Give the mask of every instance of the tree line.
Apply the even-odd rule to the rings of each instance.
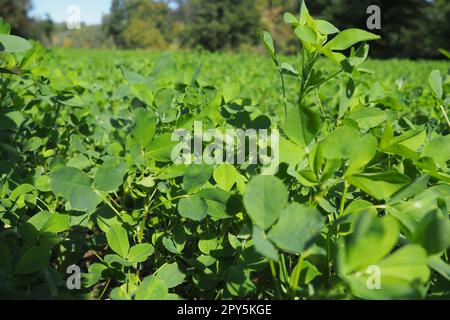
[[[65,25],[52,22],[50,18],[38,19],[28,16],[32,6],[32,0],[0,0],[0,14],[12,25],[14,33],[24,36],[37,39],[50,46],[111,48],[126,49],[147,49],[158,50],[186,48],[215,51],[222,50],[249,50],[258,48],[259,42],[258,34],[261,29],[269,30],[278,40],[277,47],[286,53],[294,52],[298,44],[283,21],[283,12],[295,12],[299,10],[299,0],[130,0],[113,0],[109,14],[103,17],[102,25],[96,26],[83,26],[81,30],[68,30]],[[365,28],[369,16],[366,11],[369,5],[378,5],[381,10],[381,29],[371,31],[381,35],[382,39],[373,45],[371,56],[383,58],[393,57],[406,58],[439,58],[438,48],[447,48],[450,37],[450,1],[446,0],[315,0],[307,2],[313,16],[331,21],[339,28],[343,29],[351,27]]]

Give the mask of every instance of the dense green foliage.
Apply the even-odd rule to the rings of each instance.
[[[189,23],[185,35],[187,42],[193,46],[200,46],[209,50],[214,50],[238,48],[241,44],[255,45],[257,34],[260,28],[260,17],[256,7],[256,0],[243,1],[237,0],[212,1],[204,0],[191,0],[186,8],[186,13],[189,18]]]
[[[110,14],[105,18],[104,27],[107,35],[111,35],[116,45],[121,48],[148,48],[159,49],[167,47],[167,43],[170,43],[176,34],[174,21],[169,8],[164,2],[131,0],[113,0]]]
[[[372,56],[388,58],[393,57],[430,58],[437,57],[437,48],[447,48],[450,35],[450,28],[447,24],[450,18],[450,3],[445,0],[424,1],[420,0],[318,0],[314,2],[314,13],[344,28],[356,27],[365,29],[368,15],[361,14],[371,5],[378,5],[381,10],[381,29],[375,31],[383,37],[380,42],[373,45]]]
[[[366,42],[379,37],[359,29],[338,31],[331,23],[312,19],[304,6],[299,15],[287,14],[284,19],[302,44],[302,54],[287,59],[278,53],[269,32],[260,33],[270,56],[193,53],[154,55],[144,52],[61,50],[47,51],[21,38],[9,35],[9,26],[0,21],[0,293],[5,298],[185,299],[291,299],[352,298],[375,299],[450,298],[449,248],[450,244],[450,142],[448,118],[449,90],[449,62],[366,61],[369,48]],[[259,165],[182,165],[171,162],[171,135],[176,128],[192,129],[194,121],[201,121],[205,128],[280,129],[280,170]],[[67,290],[67,267],[76,264],[83,273],[82,290]],[[379,270],[381,289],[370,289],[374,265]]]

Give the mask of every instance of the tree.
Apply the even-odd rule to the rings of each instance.
[[[380,7],[382,22],[381,30],[374,30],[383,38],[371,45],[371,56],[386,58],[392,57],[411,58],[432,58],[438,56],[437,48],[445,45],[449,38],[450,26],[448,22],[450,17],[450,3],[446,0],[319,0],[307,2],[315,5],[310,7],[310,11],[313,15],[322,17],[332,22],[339,28],[357,27],[365,29],[368,16],[366,12],[369,5],[376,5]]]
[[[174,36],[172,32],[173,19],[171,17],[171,11],[167,3],[163,1],[143,0],[113,0],[110,14],[104,20],[104,24],[107,34],[112,36],[116,45],[120,48],[146,48],[161,49],[167,46]]]
[[[260,14],[257,9],[255,0],[248,0],[244,1],[238,0],[223,0],[219,1],[203,0],[189,0],[184,4],[186,9],[187,26],[185,34],[185,41],[193,46],[200,46],[211,51],[229,48],[239,48],[240,45],[245,44],[253,45],[258,42],[258,35],[260,23]]]
[[[128,15],[126,3],[126,0],[113,0],[111,5],[111,9],[109,15],[105,16],[103,20],[103,25],[106,33],[112,37],[116,45],[120,48],[125,48],[125,42],[123,38],[123,32],[126,27],[128,19]]]
[[[298,39],[293,34],[290,26],[284,23],[283,14],[286,12],[299,12],[299,0],[257,0],[258,10],[260,11],[262,28],[270,33],[277,41],[277,49],[287,53],[294,53],[298,47]]]
[[[167,46],[167,40],[170,40],[171,22],[169,18],[169,9],[166,3],[162,2],[148,1],[135,1],[129,3],[128,11],[129,13],[129,22],[123,33],[123,39],[127,47],[134,48],[148,48],[161,49]]]
[[[426,12],[427,20],[428,20],[426,34],[424,34],[424,39],[429,42],[425,46],[431,50],[430,54],[436,54],[436,50],[442,48],[450,50],[450,46],[449,42],[450,36],[450,1],[446,0],[434,0],[431,5],[427,8]]]
[[[24,37],[31,37],[33,34],[33,20],[29,18],[27,14],[32,7],[31,0],[0,0],[0,17],[2,17],[10,24],[12,29],[12,33]]]

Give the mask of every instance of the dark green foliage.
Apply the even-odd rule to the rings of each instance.
[[[65,50],[45,51],[40,45],[9,34],[10,26],[0,19],[0,298],[61,299],[68,298],[128,300],[167,299],[410,299],[449,298],[450,201],[449,76],[446,62],[367,61],[368,45],[379,37],[361,29],[339,30],[328,22],[313,19],[304,4],[300,13],[284,15],[289,28],[302,46],[302,53],[296,58],[281,56],[269,32],[260,33],[269,56],[192,53],[153,55],[146,52],[126,52]],[[259,162],[239,164],[178,164],[172,158],[174,130],[183,129],[191,132],[200,123],[204,129],[267,128],[273,133],[279,130],[279,166],[269,166]],[[66,284],[74,264],[81,269],[81,289],[74,289]],[[278,147],[270,145],[272,157]],[[269,147],[259,140],[259,149]],[[208,146],[200,144],[200,153]]]
[[[260,21],[259,13],[256,8],[256,0],[243,1],[237,0],[212,1],[204,0],[191,0],[186,3],[187,27],[185,35],[185,41],[194,47],[199,46],[212,51],[224,49],[238,48],[242,45],[255,45],[257,38],[254,36],[258,33]]]
[[[397,57],[406,58],[434,58],[439,57],[437,50],[448,46],[450,27],[447,22],[450,17],[450,5],[448,1],[442,0],[434,0],[430,1],[424,0],[319,0],[314,2],[310,12],[332,22],[338,26],[344,28],[356,27],[366,29],[366,22],[369,15],[365,13],[369,5],[378,5],[381,10],[381,30],[374,31],[383,38],[371,47],[371,56],[383,58]]]

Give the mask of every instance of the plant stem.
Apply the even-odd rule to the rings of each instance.
[[[277,274],[275,264],[273,260],[270,260],[269,262],[272,276],[275,284],[276,292],[279,300],[281,297],[280,289],[278,283]]]
[[[99,300],[103,300],[102,299],[109,285],[111,280],[109,278],[99,298]]]
[[[93,253],[101,262],[105,262],[104,261],[97,253],[98,252],[93,251]]]
[[[344,216],[344,212],[345,208],[346,198],[349,187],[349,185],[346,180],[345,182],[344,180],[344,188],[342,194],[340,203],[339,214],[338,218],[340,218]],[[340,236],[339,235],[340,229],[340,224],[338,224],[336,228],[336,237]]]
[[[294,269],[291,281],[291,298],[294,299],[295,299],[296,291],[298,287],[301,273],[301,271],[304,259],[303,255],[300,254],[297,263],[296,267]]]
[[[95,191],[102,199],[116,214],[120,216],[120,212],[112,205],[106,197],[97,190],[95,190]]]
[[[120,205],[108,194],[109,201],[110,199],[112,203],[116,206],[120,208],[122,206]]]
[[[349,188],[349,184],[345,181],[344,182],[344,187],[341,198],[340,204],[339,217],[342,217],[344,215],[344,211],[345,207],[347,193]]]
[[[47,209],[47,210],[51,212],[51,210],[47,204],[42,200],[38,197],[35,197],[36,199],[37,200],[43,204]]]
[[[449,119],[447,114],[443,106],[441,105],[440,104],[440,108],[449,127],[450,129],[450,119]]]
[[[156,189],[155,189],[152,194],[149,200],[149,204],[145,206],[144,211],[143,217],[140,226],[138,236],[138,242],[141,243],[142,243],[145,226],[146,222],[148,218],[148,213],[149,215],[150,211],[148,207],[153,203],[153,198],[156,192]]]
[[[279,72],[281,80],[282,87],[282,91],[284,107],[284,114],[285,120],[287,117],[287,101],[286,94],[285,83],[283,75],[280,68]]]
[[[177,200],[179,199],[188,197],[188,195],[181,195],[183,196],[178,196],[170,199],[169,202],[172,202],[173,200]],[[150,210],[153,210],[165,204],[163,203],[161,203],[151,208]]]

